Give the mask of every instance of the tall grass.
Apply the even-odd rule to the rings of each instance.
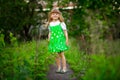
[[[49,64],[52,64],[54,60],[54,56],[49,53],[47,49],[48,49],[48,44],[46,40],[42,40],[38,41],[34,41],[22,43],[19,44],[21,45],[14,45],[7,47],[7,46],[0,49],[0,79],[3,80],[47,80],[46,77],[47,72],[49,68]],[[120,42],[119,40],[115,41],[105,41],[100,43],[102,46],[103,44],[103,51],[99,53],[99,50],[97,52],[97,53],[89,55],[80,50],[80,46],[76,43],[78,43],[76,39],[75,38],[70,38],[69,40],[69,44],[70,48],[69,50],[65,52],[66,59],[74,73],[72,77],[76,77],[79,80],[118,80],[120,79],[119,75],[120,75],[120,53],[119,49],[120,45],[119,46]],[[97,47],[97,49],[100,49],[102,48]]]
[[[120,69],[119,71],[120,65],[120,56],[112,57],[114,56],[107,56],[104,54],[99,55],[101,54],[97,55],[99,54],[97,54],[92,55],[90,56],[91,60],[91,61],[87,70],[84,76],[83,75],[83,80],[119,80],[120,79],[119,74],[120,76]]]
[[[87,67],[87,55],[85,55],[85,54],[82,50],[81,52],[78,43],[77,45],[77,40],[74,38],[70,38],[70,42],[69,40],[70,43],[69,44],[70,48],[66,53],[65,55],[68,63],[69,63],[70,67],[74,72],[73,78],[75,75],[76,78],[80,78],[80,75],[81,77],[84,73]]]
[[[120,75],[120,69],[119,71],[120,65],[120,49],[119,51],[120,45],[120,41],[119,39],[117,40],[105,40],[96,44],[97,48],[96,46],[96,51],[95,51],[96,53],[89,55],[90,60],[89,63],[87,70],[83,78],[83,80],[90,80],[88,79],[93,80],[119,80],[120,78],[118,75]],[[100,46],[97,46],[98,45]]]
[[[77,77],[78,80],[119,80],[120,78],[118,75],[120,75],[120,69],[119,71],[120,65],[120,50],[119,52],[120,44],[120,40],[110,41],[107,40],[101,41],[95,45],[96,47],[95,51],[94,52],[96,53],[86,54],[88,53],[84,54],[79,48],[81,46],[78,46],[77,41],[73,38],[71,38],[70,41],[70,50],[66,52],[66,54],[67,60],[70,65],[71,68],[74,72],[74,76]]]
[[[0,69],[1,69],[0,74],[0,79],[3,80],[45,80],[47,69],[48,71],[48,66],[51,62],[51,60],[48,60],[48,58],[50,55],[47,50],[47,41],[43,40],[41,41],[39,41],[36,45],[36,41],[29,42],[23,43],[22,43],[18,46],[13,47],[9,47],[3,48],[1,52],[0,53],[0,64],[1,62]]]

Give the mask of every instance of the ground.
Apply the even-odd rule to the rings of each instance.
[[[47,74],[47,79],[50,80],[77,80],[77,79],[72,77],[73,72],[70,68],[68,64],[67,63],[68,72],[64,74],[57,73],[55,72],[56,70],[57,69],[55,64],[51,64],[53,65],[50,65],[49,70]]]

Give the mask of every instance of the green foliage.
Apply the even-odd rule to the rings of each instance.
[[[0,73],[1,77],[0,78],[2,80],[8,79],[9,80],[46,80],[46,73],[48,70],[49,64],[53,63],[54,61],[55,56],[52,55],[48,52],[47,47],[48,44],[46,40],[41,40],[39,41],[33,41],[24,43],[24,42],[19,45],[10,47],[12,46],[2,48],[0,52],[0,63],[3,65],[0,65],[1,72]],[[87,80],[91,79],[92,80],[104,80],[108,79],[113,80],[119,80],[120,70],[119,72],[120,63],[119,65],[120,58],[118,52],[119,54],[119,49],[120,43],[119,41],[113,42],[108,43],[107,41],[99,43],[100,44],[104,46],[103,48],[105,48],[103,52],[99,54],[99,48],[97,54],[99,55],[89,55],[80,50],[78,43],[77,45],[77,40],[73,38],[69,38],[69,44],[70,48],[69,50],[65,52],[66,59],[70,66],[70,67],[74,72],[74,74],[70,77],[75,77],[78,79]],[[112,53],[112,55],[110,54],[108,53]],[[11,36],[13,36],[12,33]],[[101,54],[104,53],[106,54]],[[105,55],[108,54],[107,56]],[[116,54],[113,54],[114,53]]]
[[[0,30],[1,28],[5,30],[4,31],[12,30],[10,31],[18,30],[16,31],[20,30],[23,25],[18,25],[21,24],[23,21],[25,17],[26,19],[25,14],[25,9],[27,5],[23,0],[10,1],[8,0],[4,0],[0,1],[1,8],[0,11],[0,26],[1,24]]]
[[[118,75],[120,75],[120,70],[119,69],[120,65],[119,60],[120,62],[120,56],[116,56],[112,57],[114,56],[110,56],[106,57],[103,53],[102,55],[91,55],[90,58],[91,59],[90,64],[87,71],[86,72],[83,78],[83,80],[90,80],[88,79],[95,80],[109,80],[107,79],[112,80],[119,80],[120,78]]]
[[[80,51],[79,46],[76,41],[75,39],[71,38],[70,41],[70,50],[65,53],[67,60],[75,74],[74,77],[75,75],[78,79],[89,80],[104,80],[108,79],[113,80],[119,80],[120,71],[119,69],[120,65],[119,63],[120,59],[119,54],[120,41],[119,40],[109,41],[111,40],[106,40],[106,36],[110,38],[109,33],[116,35],[113,30],[115,30],[118,35],[119,35],[120,31],[119,22],[120,12],[119,8],[120,0],[66,0],[62,1],[58,0],[44,0],[47,1],[48,3],[47,7],[53,8],[52,7],[52,2],[55,1],[59,1],[59,5],[61,6],[65,5],[70,1],[76,2],[78,8],[72,10],[64,11],[63,10],[63,15],[65,19],[67,26],[69,34],[69,35],[76,36],[79,40],[80,35],[84,35],[86,40],[86,41],[91,44],[87,44],[86,48],[88,45],[91,52],[92,53],[99,54],[101,55],[92,55],[90,56],[83,53],[85,52]],[[23,0],[0,0],[0,30],[2,30],[5,32],[0,32],[0,79],[3,80],[44,80],[46,75],[45,71],[46,72],[48,68],[48,66],[53,60],[52,58],[54,57],[47,52],[47,41],[40,41],[40,43],[35,41],[18,44],[17,39],[15,36],[24,32],[24,28],[28,28],[25,30],[28,30],[31,24],[36,26],[37,21],[39,18],[35,12],[34,13],[34,9],[39,5],[36,5],[35,0],[34,1],[30,0],[30,3],[27,3]],[[4,39],[5,38],[9,36],[10,37],[10,41],[12,46],[6,46]],[[9,35],[7,33],[11,32]],[[106,56],[107,53],[107,58]]]
[[[0,48],[5,47],[4,36],[4,34],[0,33]]]
[[[46,80],[46,73],[48,69],[48,65],[50,64],[52,60],[51,61],[50,55],[47,51],[47,41],[45,40],[43,41],[41,41],[36,44],[36,41],[29,42],[25,43],[21,43],[19,46],[7,47],[2,49],[2,51],[0,51],[0,64],[1,62],[0,69],[1,69],[0,74],[1,75],[0,79],[3,80],[28,80],[26,79],[31,80]],[[12,34],[11,35],[12,37]],[[40,45],[37,45],[38,44]]]
[[[65,10],[61,12],[65,13],[63,15],[65,18],[66,23],[68,27],[69,33],[70,35],[75,36],[81,35],[83,34],[89,38],[91,32],[89,31],[90,25],[89,27],[89,22],[85,22],[86,18],[85,16],[90,16],[90,17],[92,16],[88,14],[90,13],[86,11],[90,10],[94,15],[91,17],[96,16],[95,18],[100,20],[104,22],[108,25],[109,29],[108,27],[108,31],[111,26],[116,25],[118,22],[119,24],[118,16],[119,18],[119,7],[120,1],[118,0],[105,0],[107,1],[101,0],[66,0],[61,1],[59,0],[44,0],[47,4],[47,8],[52,8],[52,5],[54,1],[57,1],[59,6],[64,6],[66,7],[69,2],[72,1],[78,7],[72,10]],[[27,33],[31,25],[32,25],[36,26],[39,20],[40,23],[41,21],[40,15],[39,17],[37,16],[39,13],[35,12],[36,7],[37,8],[40,8],[40,13],[42,12],[42,7],[41,5],[37,5],[36,2],[39,0],[33,0],[35,1],[30,0],[29,3],[26,3],[25,0],[17,0],[13,1],[7,0],[1,0],[0,3],[0,25],[1,25],[0,29],[2,29],[5,31],[4,34],[6,36],[8,36],[9,31],[13,33],[13,34],[20,35],[20,37],[24,35],[25,37],[27,34],[27,39],[29,37]],[[103,30],[107,32],[106,29],[103,28]],[[116,29],[119,29],[119,27],[116,27]],[[95,24],[95,22],[91,23],[94,24]],[[117,31],[118,33],[120,32],[118,31]],[[105,32],[104,35],[106,35]]]
[[[102,47],[104,51],[103,51],[105,54],[114,56],[115,55],[119,55],[120,53],[119,49],[120,45],[120,40],[119,39],[117,40],[111,41],[107,40],[102,43],[99,43],[104,47]]]
[[[72,19],[71,18],[71,23],[67,23],[70,24],[68,26],[71,32],[69,34],[73,36],[77,36],[75,37],[82,35],[83,34],[87,36],[89,35],[89,32],[88,27],[89,29],[88,23],[85,22],[86,18],[85,19],[84,14],[86,16],[85,10],[84,12],[82,9],[77,9],[75,10],[74,8],[73,13],[70,14],[72,15],[70,15]]]
[[[112,80],[119,80],[120,78],[118,75],[120,75],[120,71],[119,69],[120,65],[119,60],[120,62],[120,53],[119,49],[120,45],[120,41],[119,40],[117,41],[104,41],[97,43],[96,44],[97,47],[96,50],[95,54],[86,54],[79,49],[79,45],[75,42],[77,42],[75,39],[71,38],[70,39],[70,50],[66,52],[65,57],[66,55],[67,62],[69,63],[70,67],[74,72],[73,76],[71,77],[75,77],[79,80],[79,79],[82,80],[109,80],[107,79]],[[102,46],[102,49],[99,47]]]
[[[32,25],[36,25],[39,19],[37,18],[39,18],[36,13],[35,10],[36,6],[37,8],[37,3],[36,5],[35,1],[31,1],[28,3],[25,2],[25,0],[14,0],[16,1],[12,0],[13,1],[7,0],[1,0],[0,3],[1,7],[0,5],[0,26],[1,24],[0,30],[3,29],[4,31],[4,35],[6,36],[5,38],[9,36],[9,34],[8,36],[9,32],[12,32],[16,37],[18,34],[20,39],[22,37],[23,40],[23,36],[27,36],[24,34],[28,34],[29,27]]]
[[[10,32],[10,36],[9,34],[10,37],[10,41],[12,46],[17,46],[18,45],[17,38],[12,35],[14,34]]]
[[[65,55],[66,57],[67,62],[69,63],[70,67],[74,72],[74,74],[70,77],[76,77],[77,79],[81,79],[81,76],[84,74],[88,64],[87,61],[87,55],[83,54],[85,53],[79,50],[79,45],[78,45],[76,40],[74,38],[70,38],[70,42],[69,47],[70,45],[70,50],[67,51]]]
[[[69,33],[69,35],[76,36],[76,37],[79,36],[83,35],[85,36],[87,40],[85,41],[89,41],[89,39],[92,34],[91,30],[92,28],[94,33],[95,31],[96,33],[97,29],[101,29],[97,32],[99,33],[99,31],[101,31],[99,35],[100,35],[100,38],[107,38],[103,36],[108,36],[108,34],[119,35],[119,34],[114,34],[114,33],[109,31],[109,30],[113,30],[113,28],[119,33],[119,31],[117,31],[119,28],[119,26],[114,26],[118,24],[119,20],[119,9],[118,5],[120,4],[119,0],[106,0],[108,1],[100,0],[79,0],[77,1],[72,1],[76,3],[76,6],[79,7],[72,10],[64,11],[63,10],[63,15],[67,24],[68,29]],[[59,3],[60,5],[64,3],[64,4],[68,4],[67,0],[66,0],[63,2]],[[68,0],[70,1],[71,1],[73,0]],[[89,19],[90,17],[91,19],[91,20]],[[102,26],[102,28],[99,27]],[[91,14],[92,12],[92,16]],[[97,23],[96,21],[97,19]],[[100,24],[97,24],[98,23]]]

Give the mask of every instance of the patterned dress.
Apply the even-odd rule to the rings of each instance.
[[[68,46],[66,44],[66,39],[62,28],[60,24],[53,26],[49,26],[50,36],[50,40],[48,48],[48,50],[52,53],[58,52],[58,53],[63,51],[68,50]]]

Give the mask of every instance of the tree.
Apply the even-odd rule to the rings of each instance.
[[[9,36],[8,36],[10,32],[14,33],[15,36],[19,36],[18,35],[21,37],[23,37],[27,39],[29,38],[28,31],[31,25],[35,25],[37,22],[35,18],[36,18],[35,7],[36,9],[37,5],[36,0],[31,0],[29,1],[31,2],[27,3],[23,0],[11,0],[13,1],[7,0],[1,0],[0,3],[1,7],[0,5],[0,23],[1,27],[0,28],[0,32],[2,29],[5,35],[5,40],[8,41],[9,41]]]

